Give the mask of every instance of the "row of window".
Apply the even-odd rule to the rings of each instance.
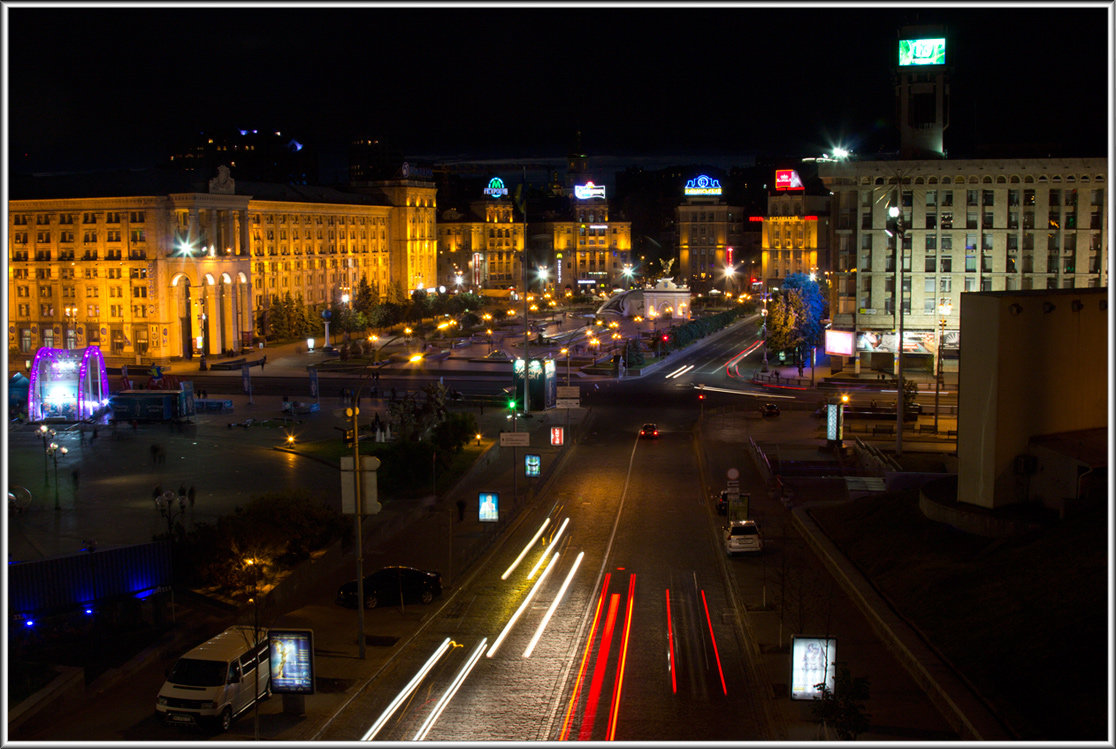
[[[53,304],[43,303],[39,305],[39,314],[42,319],[51,320],[55,318],[55,308]],[[148,318],[148,304],[134,304],[130,306],[133,318]],[[31,315],[32,304],[20,302],[17,306],[17,316],[21,319],[28,319]],[[96,319],[100,317],[100,304],[91,303],[86,306],[86,319]],[[124,316],[125,304],[111,304],[109,308],[109,317],[120,318]],[[76,317],[78,307],[66,307],[66,319]]]
[[[75,244],[76,232],[62,229],[57,236],[57,242],[63,244]],[[137,243],[146,241],[146,231],[141,228],[129,230],[130,242]],[[82,231],[82,242],[87,245],[99,242],[98,232],[93,230]],[[12,232],[12,239],[14,245],[29,244],[29,232]],[[104,240],[110,242],[122,242],[122,231],[109,229],[104,234]],[[36,244],[53,244],[51,232],[47,231],[38,231],[36,235]]]
[[[105,212],[105,224],[121,224],[124,212]],[[53,214],[43,213],[35,215],[35,225],[42,226],[51,224]],[[130,223],[145,223],[145,211],[132,211],[128,213]],[[58,214],[59,225],[74,225],[77,214]],[[84,212],[82,216],[82,224],[97,224],[99,214],[95,212]],[[29,224],[29,214],[24,214],[12,215],[14,226],[25,226]]]

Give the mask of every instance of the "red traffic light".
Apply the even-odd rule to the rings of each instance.
[[[662,337],[662,341],[664,342],[668,342],[669,340],[669,335],[665,334]]]
[[[705,398],[706,397],[704,393],[699,393],[699,400],[704,400]]]

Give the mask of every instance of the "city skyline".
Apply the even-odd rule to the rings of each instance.
[[[941,24],[947,30],[952,106],[945,147],[952,158],[995,149],[1090,155],[1106,153],[1111,117],[1111,86],[1102,97],[1092,68],[1111,76],[1110,6],[1047,7],[787,6],[766,9],[735,3],[697,9],[668,6],[590,8],[566,6],[437,8],[420,4],[391,8],[263,8],[184,6],[41,8],[8,3],[9,170],[37,172],[149,166],[203,131],[240,127],[280,129],[319,148],[327,171],[344,162],[347,143],[355,136],[383,138],[417,161],[563,157],[579,132],[590,158],[653,168],[671,163],[747,164],[758,155],[816,155],[839,144],[865,156],[897,150],[893,57],[900,26]]]

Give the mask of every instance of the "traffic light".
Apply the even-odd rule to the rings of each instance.
[[[353,437],[354,433],[352,429],[347,429],[344,433],[344,444],[351,447],[353,444]]]
[[[698,396],[699,400],[704,400],[706,397],[704,393],[699,393]]]

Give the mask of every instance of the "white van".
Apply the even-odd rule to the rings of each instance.
[[[270,696],[271,682],[267,629],[259,629],[259,640],[255,641],[253,628],[248,626],[234,626],[188,652],[176,661],[156,699],[156,714],[168,724],[193,724],[208,723],[223,731],[227,731],[234,718],[255,704],[254,694],[263,700]],[[256,668],[257,660],[262,666],[257,678]]]

